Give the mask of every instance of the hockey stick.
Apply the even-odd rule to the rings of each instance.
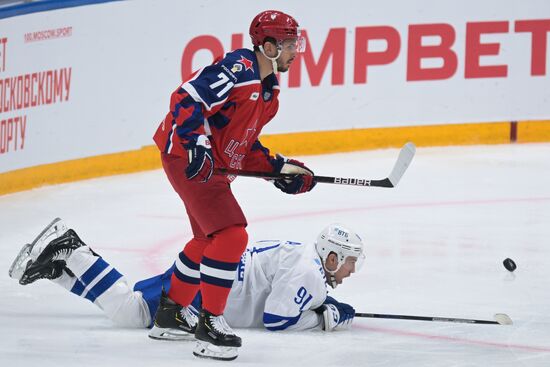
[[[357,317],[374,318],[395,319],[412,320],[425,321],[448,322],[460,323],[479,324],[490,324],[509,325],[514,324],[507,314],[498,313],[494,315],[494,320],[480,320],[474,319],[454,318],[440,317],[422,316],[400,315],[385,314],[365,313],[356,313],[355,316]]]
[[[415,154],[416,149],[414,144],[409,142],[402,147],[397,160],[389,176],[386,178],[378,180],[355,178],[331,177],[314,175],[314,180],[319,183],[325,183],[346,185],[359,186],[384,187],[391,188],[396,187],[398,183],[410,164]],[[232,169],[216,168],[213,173],[220,175],[228,175],[254,177],[274,180],[277,179],[291,179],[296,176],[293,174],[284,174],[267,172],[251,171],[244,171]]]

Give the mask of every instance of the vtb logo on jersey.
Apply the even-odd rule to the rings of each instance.
[[[248,70],[252,70],[253,73],[253,62],[250,60],[241,55],[241,59],[237,61],[243,65],[245,69],[245,71]],[[234,65],[233,67],[235,67]]]

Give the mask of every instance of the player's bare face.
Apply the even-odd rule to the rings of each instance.
[[[343,280],[344,279],[348,277],[353,273],[355,273],[356,267],[357,257],[353,257],[349,256],[351,257],[347,257],[342,265],[334,275],[337,284],[342,284]]]
[[[277,60],[277,67],[279,72],[286,72],[289,68],[296,56],[298,44],[297,43],[297,39],[288,39],[283,41],[280,45],[281,53],[280,57]]]

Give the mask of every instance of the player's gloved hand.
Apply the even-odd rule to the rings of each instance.
[[[212,175],[214,166],[214,160],[209,139],[204,135],[199,135],[196,139],[192,139],[185,147],[188,150],[189,164],[185,171],[186,177],[190,180],[196,179],[202,182],[207,182]]]
[[[323,305],[315,310],[318,313],[322,314],[323,318],[323,330],[327,331],[331,331],[337,329],[350,327],[355,315],[355,309],[348,304],[342,303],[337,301],[333,298],[328,295]]]
[[[313,189],[316,184],[313,175],[314,175],[313,171],[308,168],[301,162],[293,159],[289,159],[277,153],[274,173],[295,174],[296,176],[290,180],[288,179],[278,179],[274,181],[274,185],[282,191],[289,194],[298,194],[307,192]]]

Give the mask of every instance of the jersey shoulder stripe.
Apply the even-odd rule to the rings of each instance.
[[[217,106],[226,102],[233,88],[257,84],[260,84],[260,76],[258,62],[253,51],[246,49],[241,49],[227,53],[224,58],[217,60],[212,64],[200,70],[188,81],[181,86],[195,101],[203,104],[206,110],[210,111]]]
[[[260,76],[259,65],[255,54],[252,50],[246,49],[239,49],[234,51],[227,53],[223,59],[219,63],[228,74],[236,80],[235,84],[241,84],[251,82],[260,83]]]

